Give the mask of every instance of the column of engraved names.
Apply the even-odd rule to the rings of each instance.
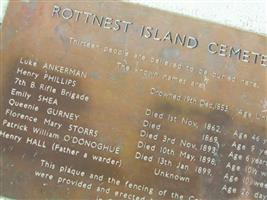
[[[98,129],[88,127],[79,125],[80,115],[69,110],[75,108],[75,104],[85,104],[89,102],[89,96],[85,93],[78,93],[78,83],[75,79],[60,75],[57,73],[67,73],[86,78],[86,72],[77,71],[47,63],[42,64],[36,59],[28,59],[21,57],[15,70],[15,79],[10,92],[11,96],[5,110],[5,116],[2,123],[3,127],[8,129],[8,132],[3,130],[0,132],[2,137],[13,140],[17,143],[21,143],[34,147],[33,157],[37,158],[38,154],[59,154],[79,160],[91,160],[118,167],[121,167],[121,160],[115,160],[110,157],[103,157],[89,154],[94,150],[99,152],[110,153],[118,156],[121,148],[96,141],[99,134]],[[81,179],[86,177],[98,181],[103,181],[103,176],[82,171],[74,167],[69,163],[63,166],[59,164],[50,155],[50,160],[40,159],[40,165],[44,171],[39,171],[31,169],[33,174],[44,180],[44,187],[48,181],[56,180],[57,184],[68,184],[70,181],[69,176],[77,179],[77,185],[81,183]],[[93,185],[84,183],[82,185],[84,189],[91,189]],[[23,134],[17,134],[17,130],[23,132]],[[27,124],[23,121],[30,122]],[[12,133],[16,131],[16,135]]]
[[[38,79],[39,73],[27,73],[21,63],[19,65],[14,73],[14,79],[11,79],[10,89],[8,89],[9,95],[8,93],[9,98],[7,100],[7,104],[4,108],[2,112],[4,112],[2,116],[3,116],[1,135],[4,138],[13,141],[17,144],[22,143],[25,136],[30,130],[30,124],[36,124],[39,120],[37,116],[39,110],[39,106],[35,104],[29,103],[32,98],[32,93],[27,90],[34,86],[34,80]],[[28,64],[36,68],[37,63],[33,62]]]
[[[27,59],[21,57],[15,72],[15,77],[14,84],[10,91],[11,98],[8,101],[8,106],[5,110],[5,115],[19,121],[16,123],[4,119],[2,125],[11,128],[26,132],[29,135],[36,135],[57,140],[60,138],[59,133],[51,132],[49,128],[57,130],[61,129],[63,123],[60,123],[55,120],[52,120],[48,117],[53,116],[59,118],[66,118],[70,120],[77,120],[80,115],[70,112],[66,112],[62,110],[56,109],[59,105],[58,98],[51,96],[51,94],[57,94],[57,88],[47,83],[51,82],[61,84],[65,86],[70,85],[75,86],[76,81],[71,79],[63,79],[59,80],[60,77],[49,75],[47,72],[43,74],[39,71],[37,71],[39,67],[37,60]],[[27,136],[25,143],[42,148],[46,148],[46,140],[36,139],[32,136]],[[77,100],[78,94],[75,97],[74,93],[67,92],[65,88],[61,88],[61,96],[69,97],[70,99]],[[88,96],[83,94],[84,95],[79,95],[79,100],[87,102],[89,100]],[[41,113],[41,109],[45,109],[45,117],[43,118]],[[34,122],[28,125],[22,124],[24,120],[30,122]],[[46,63],[43,68],[48,65]],[[23,113],[28,111],[28,114]],[[49,105],[47,107],[43,105]]]
[[[47,148],[47,144],[51,141],[56,141],[60,139],[59,131],[63,128],[63,122],[68,120],[72,122],[73,121],[78,121],[80,115],[76,113],[70,111],[66,111],[61,104],[61,102],[57,96],[59,88],[63,91],[66,91],[68,87],[75,87],[77,83],[76,80],[69,78],[65,78],[60,76],[54,75],[46,71],[46,69],[49,64],[45,63],[40,71],[41,64],[35,60],[21,57],[19,61],[19,66],[16,72],[21,76],[28,80],[18,80],[23,83],[26,88],[33,94],[29,102],[31,106],[36,106],[37,111],[39,111],[38,116],[39,120],[37,124],[32,126],[30,130],[29,129],[29,134],[33,134],[33,136],[28,136],[26,140],[26,144],[33,145],[40,148]],[[73,151],[67,147],[65,148],[52,148],[52,150],[58,149],[58,151],[72,155],[77,154],[77,151]],[[82,100],[88,101],[88,96]],[[53,143],[52,147],[57,146]],[[43,74],[41,70],[45,70]],[[61,91],[60,95],[63,96]],[[58,87],[54,86],[57,85]]]

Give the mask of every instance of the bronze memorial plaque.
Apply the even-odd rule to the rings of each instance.
[[[1,48],[1,87],[0,168],[0,196],[15,199],[113,199],[139,200],[164,199],[187,200],[267,200],[267,41],[267,37],[158,10],[127,3],[111,1],[64,1],[11,1],[2,27]]]

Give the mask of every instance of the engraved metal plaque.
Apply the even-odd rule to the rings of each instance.
[[[267,200],[267,88],[267,43],[266,37],[157,10],[127,3],[90,1],[85,2],[11,1],[2,29],[1,46],[1,83],[0,172],[0,196],[18,199],[116,199],[138,200],[161,199],[196,200],[224,200],[228,199],[251,200],[257,199]]]

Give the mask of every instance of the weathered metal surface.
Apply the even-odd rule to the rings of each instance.
[[[267,143],[266,137],[267,107],[266,85],[267,81],[266,37],[157,10],[130,4],[117,2],[19,2],[13,1],[10,5],[3,25],[1,47],[1,149],[0,175],[1,195],[21,199],[97,199],[184,199],[188,200],[205,199],[266,199]]]

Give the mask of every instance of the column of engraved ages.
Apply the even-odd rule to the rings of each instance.
[[[252,196],[256,199],[266,199],[266,191],[267,187],[266,180],[266,165],[267,167],[266,159],[267,151],[265,147],[267,140],[259,135],[253,133],[249,133],[237,130],[232,133],[233,141],[231,141],[230,146],[228,145],[229,150],[227,153],[227,158],[228,158],[226,163],[223,177],[224,183],[221,189],[224,193],[228,195],[240,193],[244,198],[249,198],[247,197]],[[252,190],[247,188],[253,188]]]
[[[34,149],[33,157],[37,158],[39,154],[51,154],[51,160],[40,159],[40,166],[43,170],[36,169],[32,169],[32,173],[42,181],[44,186],[48,185],[48,182],[53,180],[58,184],[63,184],[87,190],[91,190],[93,186],[93,180],[100,183],[104,180],[104,175],[91,173],[83,170],[76,169],[72,164],[67,162],[63,165],[58,165],[52,154],[61,154],[62,156],[73,157],[78,160],[82,159],[85,163],[89,160],[93,160],[113,166],[117,167],[121,167],[122,163],[121,159],[113,159],[110,157],[102,157],[97,155],[91,155],[92,150],[114,155],[119,155],[120,147],[102,143],[97,141],[100,132],[96,129],[79,125],[79,121],[80,115],[63,106],[63,102],[68,102],[66,105],[85,104],[90,101],[89,96],[85,93],[78,93],[76,88],[79,83],[74,79],[75,77],[86,78],[88,72],[84,72],[74,69],[55,65],[48,63],[41,64],[37,59],[29,59],[21,57],[18,62],[18,66],[14,72],[14,79],[10,91],[10,95],[4,113],[4,118],[2,122],[3,128],[0,133],[2,138],[26,145],[30,145]],[[110,184],[118,184],[118,181],[112,177],[105,177]],[[72,75],[74,78],[64,78],[64,75]],[[95,190],[101,190],[98,186]]]

